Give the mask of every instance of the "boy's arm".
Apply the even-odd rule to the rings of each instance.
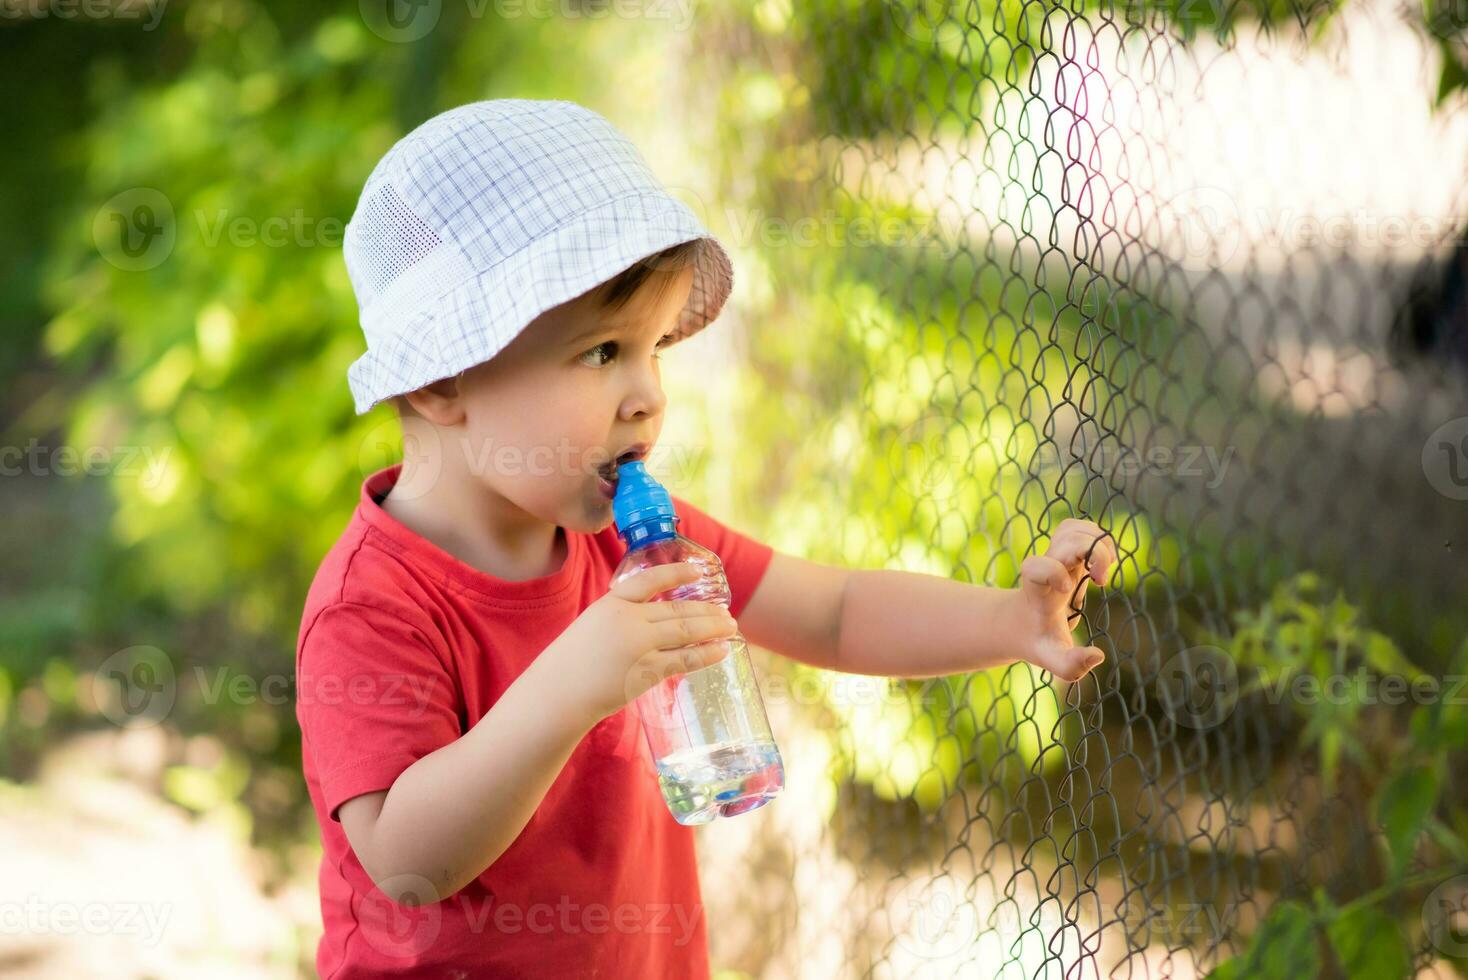
[[[1024,559],[1020,588],[1006,589],[978,586],[928,574],[883,569],[845,569],[820,564],[776,552],[740,617],[741,632],[753,643],[812,666],[852,673],[910,677],[923,677],[977,670],[1026,659],[1066,680],[1077,680],[1103,659],[1099,648],[1076,646],[1067,623],[1071,597],[1086,575],[1101,584],[1116,556],[1114,545],[1092,521],[1063,521],[1052,538],[1048,553]]]
[[[563,709],[565,681],[554,676],[545,658],[537,658],[505,691],[488,712],[460,738],[417,760],[397,778],[389,790],[363,794],[345,801],[337,811],[345,833],[360,862],[381,891],[398,904],[417,905],[441,901],[469,884],[518,837],[580,741],[598,720],[591,715]]]
[[[441,902],[474,880],[517,839],[586,733],[662,678],[706,666],[727,654],[728,644],[714,641],[733,634],[737,624],[723,605],[699,601],[652,602],[653,597],[698,580],[701,570],[685,562],[647,568],[616,582],[534,658],[482,717],[461,734],[448,697],[437,700],[431,744],[421,733],[410,741],[424,748],[400,769],[393,754],[393,777],[371,766],[384,716],[362,711],[378,699],[362,697],[322,699],[325,678],[344,682],[347,688],[375,676],[403,678],[396,665],[412,665],[413,675],[443,696],[449,682],[416,647],[422,640],[393,627],[392,620],[359,610],[335,621],[331,642],[302,648],[303,673],[317,678],[303,704],[312,727],[322,733],[348,725],[356,738],[316,745],[315,754],[330,756],[333,788],[327,791],[358,860],[381,891],[400,905]],[[333,669],[333,653],[350,663],[345,672]]]

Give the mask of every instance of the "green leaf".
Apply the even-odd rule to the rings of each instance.
[[[1235,957],[1220,964],[1213,970],[1206,975],[1205,980],[1240,980],[1244,976],[1242,959]]]
[[[1438,44],[1441,54],[1441,66],[1437,90],[1434,102],[1435,107],[1439,107],[1457,91],[1468,85],[1468,69],[1461,63],[1456,49],[1451,40],[1447,38],[1438,38]]]
[[[1327,790],[1333,791],[1336,785],[1342,742],[1342,732],[1338,729],[1327,729],[1321,736],[1320,754],[1321,760],[1322,774]]]
[[[1276,904],[1252,940],[1243,962],[1234,968],[1237,972],[1218,974],[1223,977],[1248,977],[1252,980],[1292,980],[1320,975],[1320,963],[1314,918],[1309,908],[1295,900]]]
[[[1364,655],[1367,662],[1379,675],[1398,675],[1409,680],[1417,678],[1421,673],[1420,669],[1404,656],[1393,641],[1384,634],[1374,631],[1367,631],[1364,649]]]
[[[1438,791],[1437,777],[1432,770],[1422,767],[1414,767],[1398,773],[1383,786],[1377,802],[1377,818],[1386,837],[1392,857],[1395,872],[1400,874],[1410,860],[1416,842],[1436,802]]]
[[[1396,923],[1379,909],[1364,907],[1344,913],[1327,927],[1327,933],[1347,980],[1398,980],[1411,974],[1412,964],[1411,954]]]
[[[1447,692],[1438,704],[1421,706],[1414,711],[1409,728],[1409,733],[1412,746],[1424,753],[1431,753],[1443,749],[1468,749],[1468,711],[1458,704],[1448,702],[1459,681],[1448,678],[1441,688]]]

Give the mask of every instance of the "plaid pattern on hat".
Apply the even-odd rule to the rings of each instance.
[[[692,289],[673,335],[676,342],[698,332],[719,314],[732,288],[732,265],[725,250],[688,207],[663,188],[636,147],[598,113],[577,104],[558,100],[500,99],[470,103],[435,116],[399,140],[372,170],[345,233],[343,251],[368,349],[347,370],[358,415],[387,398],[413,390],[491,359],[538,315],[609,280],[640,259],[682,242],[699,240]]]

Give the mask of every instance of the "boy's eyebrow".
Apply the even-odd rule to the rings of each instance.
[[[625,330],[633,326],[637,321],[623,314],[608,314],[604,316],[593,315],[591,326],[577,333],[565,341],[566,346],[578,345],[598,337],[615,333]]]
[[[598,320],[594,321],[591,327],[576,334],[566,342],[571,345],[578,344],[604,334],[612,332],[621,328],[623,324],[616,322]]]
[[[626,330],[632,324],[624,318],[610,317],[604,319],[600,318],[595,318],[592,326],[578,333],[565,342],[568,346],[581,344],[598,337]]]

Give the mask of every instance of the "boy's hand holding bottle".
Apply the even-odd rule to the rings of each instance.
[[[699,580],[702,569],[686,562],[651,566],[612,584],[608,592],[589,606],[547,648],[544,655],[564,679],[564,689],[574,710],[583,712],[592,723],[609,716],[661,680],[717,663],[730,653],[730,645],[714,641],[733,636],[739,627],[722,604],[688,599],[650,602],[657,595]]]

